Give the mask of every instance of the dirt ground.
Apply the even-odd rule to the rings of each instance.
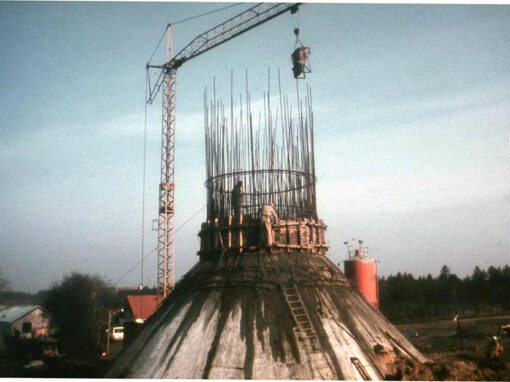
[[[0,357],[0,378],[10,377],[35,378],[101,378],[110,366],[112,360],[122,349],[122,342],[111,342],[110,347],[110,357],[100,358],[98,354],[92,354],[76,356],[75,357],[66,355],[52,356],[39,355],[37,356],[27,356],[19,358],[9,357]],[[39,367],[28,367],[32,360],[42,361],[43,364]]]
[[[461,336],[456,336],[457,330],[456,324],[453,320],[424,323],[397,325],[398,329],[425,355],[434,362],[426,374],[423,370],[413,369],[411,364],[402,366],[405,379],[465,380],[493,380],[510,381],[510,335],[500,329],[501,325],[510,324],[510,316],[501,316],[486,318],[464,319],[460,322]],[[489,362],[486,357],[489,341],[492,336],[497,336],[504,349],[501,359],[495,362]]]
[[[487,318],[467,319],[461,321],[462,337],[462,345],[459,339],[455,339],[456,325],[452,320],[400,325],[396,327],[424,354],[434,362],[428,366],[421,366],[408,362],[403,362],[399,365],[400,373],[395,379],[412,380],[454,380],[473,381],[477,380],[490,381],[510,381],[510,335],[499,330],[500,326],[510,323],[510,315]],[[0,359],[0,377],[32,377],[101,378],[112,360],[76,360],[64,358],[45,358],[45,369],[28,369],[24,368],[28,361]],[[495,363],[489,363],[486,359],[487,346],[490,338],[494,335],[498,336],[504,348],[502,359]],[[112,357],[121,349],[121,343],[112,343],[110,348]]]

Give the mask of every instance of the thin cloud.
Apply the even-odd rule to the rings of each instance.
[[[363,129],[376,126],[380,128],[397,124],[433,120],[439,117],[462,114],[473,115],[480,111],[489,109],[508,110],[510,99],[510,86],[499,85],[495,87],[483,89],[469,89],[465,91],[437,96],[406,99],[391,99],[387,103],[371,109],[366,113],[366,105],[362,105],[363,112],[357,108],[340,108],[336,105],[313,105],[317,115],[334,115],[341,125]]]

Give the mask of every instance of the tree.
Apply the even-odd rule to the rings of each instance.
[[[451,273],[449,268],[447,265],[443,265],[440,272],[439,279],[442,280],[447,281],[449,278]]]
[[[0,291],[2,291],[6,290],[9,284],[8,278],[7,280],[3,275],[3,272],[1,268],[0,269]]]
[[[114,297],[114,289],[111,283],[98,275],[90,275],[74,272],[70,275],[66,275],[61,282],[53,285],[48,292],[45,302],[45,307],[55,315],[58,327],[59,338],[64,348],[70,353],[80,353],[92,351],[96,348],[107,313],[109,307]]]

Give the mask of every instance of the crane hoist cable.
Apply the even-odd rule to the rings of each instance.
[[[295,80],[302,79],[306,78],[306,73],[311,73],[311,69],[309,60],[310,52],[310,48],[304,46],[299,37],[300,30],[299,27],[299,13],[297,12],[292,15],[293,28],[294,26],[293,32],[295,36],[294,51],[291,56],[293,64],[293,68],[292,68]]]
[[[300,39],[299,40],[299,35],[300,29],[296,27],[297,28],[294,28],[295,42],[294,48],[303,47],[305,47],[304,46]]]

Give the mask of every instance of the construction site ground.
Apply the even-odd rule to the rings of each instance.
[[[491,380],[510,381],[510,334],[500,329],[502,325],[510,324],[510,315],[505,316],[463,319],[461,323],[463,350],[459,340],[454,337],[457,331],[456,324],[453,320],[449,320],[397,325],[397,327],[420,351],[434,362],[431,368],[434,380]],[[504,349],[501,359],[495,363],[488,362],[486,356],[489,340],[493,336],[498,336]],[[404,367],[403,379],[421,379],[418,370],[409,365]]]
[[[460,343],[456,344],[457,349],[451,349],[456,331],[456,324],[451,320],[396,325],[398,329],[425,355],[434,362],[429,372],[425,373],[417,368],[411,363],[402,366],[402,379],[413,380],[423,380],[427,379],[442,380],[489,380],[510,381],[510,335],[499,329],[502,325],[510,324],[510,315],[495,317],[466,319],[461,321],[461,328],[465,331],[464,350],[460,350]],[[63,357],[51,359],[44,359],[47,366],[43,369],[24,369],[29,360],[16,360],[0,359],[0,377],[81,377],[96,378],[101,377],[108,368],[111,361],[95,359],[83,360],[76,360]],[[487,345],[490,337],[495,335],[499,337],[505,350],[501,360],[495,364],[489,364],[486,360]],[[120,343],[115,343],[112,352],[112,357],[118,352]]]
[[[0,378],[12,377],[31,378],[101,378],[109,367],[111,362],[122,349],[122,342],[112,342],[110,345],[110,357],[101,357],[96,353],[71,356],[66,354],[61,354],[50,356],[39,354],[26,354],[25,356],[16,358],[8,354],[0,355]],[[38,366],[30,366],[34,361],[39,362]]]

